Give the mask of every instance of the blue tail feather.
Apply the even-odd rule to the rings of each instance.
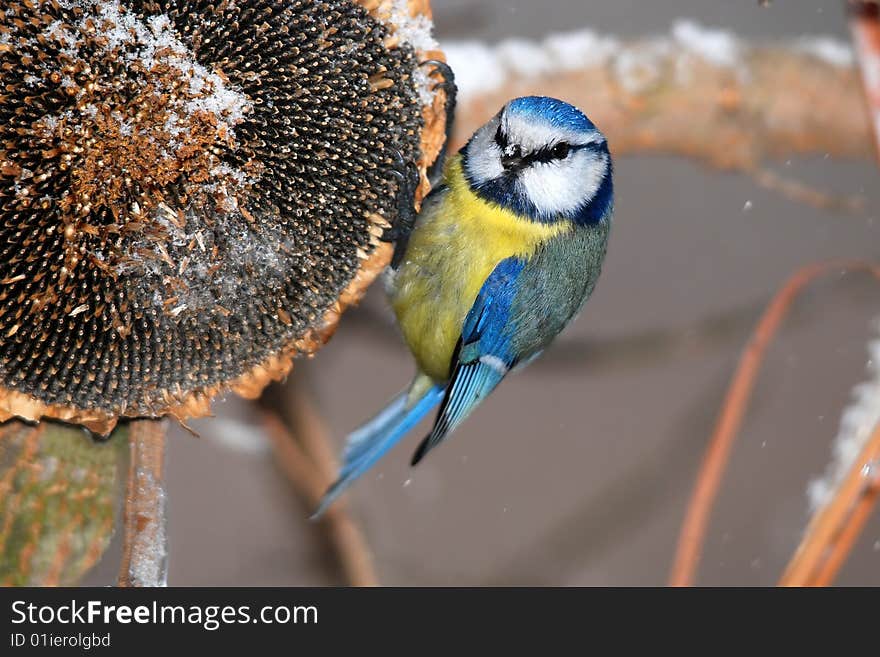
[[[382,433],[405,417],[407,411],[406,404],[409,392],[405,390],[394,398],[375,416],[350,433],[347,437],[342,455],[343,468],[340,474],[340,478],[345,476],[345,466],[357,462],[373,445],[371,439]]]
[[[337,480],[326,492],[312,518],[318,519],[340,495],[359,477],[371,467],[441,401],[444,395],[444,387],[440,385],[432,385],[415,403],[407,404],[408,393],[405,392],[398,396],[376,416],[349,435],[343,455],[343,464]]]

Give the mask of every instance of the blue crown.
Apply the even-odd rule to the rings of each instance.
[[[571,129],[586,132],[596,132],[596,126],[577,108],[567,103],[554,98],[539,96],[526,96],[511,101],[508,105],[508,113],[522,115],[534,121],[541,121],[561,129]]]

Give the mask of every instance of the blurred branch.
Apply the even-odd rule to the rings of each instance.
[[[572,509],[548,527],[532,534],[528,543],[520,546],[508,562],[498,564],[482,583],[491,586],[564,586],[571,583],[572,574],[586,572],[606,555],[638,539],[661,510],[665,501],[686,493],[692,458],[704,444],[704,436],[712,420],[707,410],[723,391],[723,383],[713,384],[698,390],[687,411],[667,432],[669,439],[661,441],[649,449],[640,449],[636,458],[628,460],[624,469],[589,496],[578,498]],[[664,575],[658,574],[655,579],[662,580]]]
[[[824,193],[805,183],[781,176],[777,173],[768,169],[758,168],[746,171],[753,177],[756,184],[770,191],[774,192],[795,203],[799,203],[823,210],[848,212],[853,214],[863,211],[865,207],[865,198],[860,196],[841,196]]]
[[[145,587],[166,586],[167,576],[166,504],[164,485],[164,461],[166,434],[165,420],[139,419],[128,422],[128,432],[130,456],[129,469],[124,507],[123,552],[117,584],[122,587]]]
[[[666,328],[647,328],[616,336],[594,336],[584,337],[565,333],[555,341],[553,349],[547,351],[529,368],[538,369],[579,369],[588,361],[592,372],[618,368],[621,364],[644,368],[646,362],[670,360],[684,351],[697,349],[737,339],[746,332],[763,306],[763,302],[756,301],[707,314],[686,325]],[[348,321],[368,331],[372,340],[378,340],[398,350],[402,343],[391,313],[370,304],[363,304],[351,311]]]
[[[823,39],[796,41],[786,45],[755,46],[727,33],[680,22],[670,35],[624,42],[585,31],[552,36],[541,42],[515,41],[489,47],[476,43],[445,44],[448,57],[463,83],[457,115],[454,148],[460,146],[469,135],[511,97],[537,94],[558,97],[583,107],[607,136],[615,156],[637,153],[672,154],[694,159],[716,168],[747,173],[761,184],[798,201],[825,208],[859,210],[862,199],[835,197],[767,172],[766,161],[796,155],[826,155],[845,158],[865,158],[870,152],[869,122],[847,46]],[[478,79],[494,80],[488,89],[475,83]]]
[[[832,543],[828,557],[809,585],[820,587],[829,586],[833,584],[839,572],[855,545],[862,531],[876,504],[880,488],[876,485],[864,491],[845,524],[840,528],[840,532]]]
[[[568,369],[580,371],[587,362],[591,373],[616,371],[624,367],[639,368],[701,353],[732,342],[743,342],[770,299],[763,298],[707,313],[683,324],[666,327],[647,327],[616,335],[594,335],[584,336],[568,332],[559,337],[554,344],[530,369],[560,371]],[[365,303],[352,310],[347,321],[361,330],[369,333],[369,339],[386,344],[398,354],[401,344],[399,333],[394,324],[393,315],[379,304]],[[787,323],[788,328],[808,324],[825,314],[821,304],[798,306]],[[842,294],[847,290],[852,293],[862,294],[862,282],[849,281],[853,286],[836,286],[834,294]]]
[[[264,421],[280,467],[309,509],[313,510],[336,476],[337,466],[330,444],[328,428],[316,410],[311,396],[294,373],[283,386],[275,385],[270,387],[263,398],[273,407],[265,412]],[[378,586],[379,582],[372,560],[371,552],[364,536],[349,514],[344,502],[337,502],[321,517],[320,524],[325,528],[349,582],[352,586]]]
[[[858,537],[880,493],[880,423],[875,428],[870,439],[864,447],[830,501],[813,516],[802,541],[779,582],[780,586],[822,586],[831,584]]]
[[[873,142],[875,146],[875,153],[880,159],[880,77],[878,73],[880,69],[880,5],[876,2],[861,0],[849,0],[850,26],[853,42],[857,53],[865,99],[868,106],[869,122],[873,130]]]
[[[488,584],[553,585],[564,583],[571,573],[639,533],[659,502],[679,494],[679,487],[691,487],[690,479],[699,462],[699,452],[707,446],[705,437],[713,429],[713,409],[718,407],[730,380],[729,376],[701,389],[687,405],[692,408],[677,425],[666,429],[671,438],[652,450],[645,451],[612,481],[576,506],[574,510],[551,528],[533,536],[528,547],[522,547],[510,562],[502,565],[485,579]],[[744,343],[767,304],[766,300],[708,316],[686,326],[668,331],[652,330],[622,336],[618,339],[569,340],[563,347],[583,368],[583,360],[588,359],[590,371],[637,364],[642,357],[649,362],[699,356],[700,351],[731,342]],[[839,278],[810,287],[808,303],[800,302],[793,305],[777,336],[789,335],[799,328],[810,326],[828,316],[828,299],[858,291],[858,303],[873,303],[878,289],[873,279],[856,275]],[[532,367],[548,367],[545,362],[561,345],[557,345]],[[565,366],[561,360],[549,367]],[[553,564],[548,575],[547,563]]]
[[[880,279],[880,266],[861,262],[832,262],[809,265],[795,272],[775,296],[760,319],[742,355],[721,407],[714,431],[705,454],[682,526],[669,583],[674,586],[687,586],[692,584],[699,561],[711,511],[735,440],[745,414],[756,379],[770,342],[777,333],[797,296],[816,278],[831,271],[846,270],[867,270]]]

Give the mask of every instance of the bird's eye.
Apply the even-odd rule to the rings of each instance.
[[[507,140],[505,135],[503,134],[500,122],[495,135],[495,140],[499,147],[503,150],[507,145]]]
[[[551,157],[554,159],[565,159],[568,155],[570,151],[570,147],[568,143],[564,142],[560,142],[554,146],[551,150]]]

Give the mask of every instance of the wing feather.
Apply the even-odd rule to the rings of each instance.
[[[432,449],[445,439],[494,389],[519,359],[513,351],[511,338],[516,328],[509,323],[511,306],[517,291],[517,282],[526,262],[518,258],[507,258],[499,263],[484,283],[462,327],[462,334],[452,358],[451,377],[433,429],[420,445],[413,457],[412,464],[416,464]]]

